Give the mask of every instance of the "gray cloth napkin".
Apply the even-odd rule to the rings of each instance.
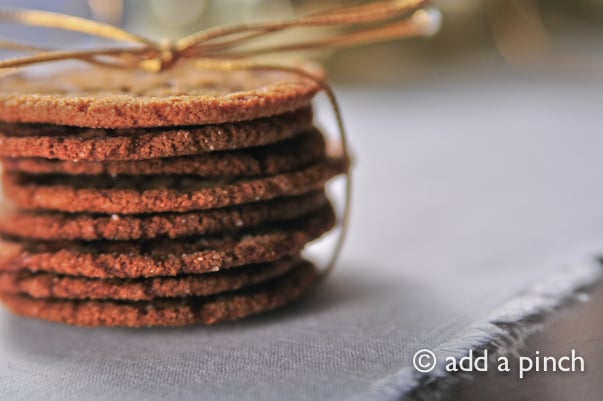
[[[0,399],[15,400],[280,400],[393,400],[418,389],[430,378],[444,376],[441,365],[428,375],[417,373],[412,366],[412,355],[421,348],[432,348],[437,355],[463,355],[472,347],[488,344],[505,333],[500,322],[513,323],[525,316],[550,310],[581,286],[596,281],[601,273],[593,258],[603,246],[603,144],[601,129],[601,83],[585,82],[496,82],[444,84],[420,90],[380,90],[346,89],[339,91],[356,158],[356,183],[350,239],[337,269],[329,280],[300,303],[279,312],[219,326],[176,329],[85,329],[15,317],[3,309],[0,313]],[[330,128],[327,111],[319,113]]]

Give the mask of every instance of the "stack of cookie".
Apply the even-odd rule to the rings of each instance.
[[[32,76],[22,73],[0,78],[0,154],[3,164],[4,205],[0,222],[0,298],[17,314],[86,326],[174,326],[234,319],[279,307],[303,294],[317,281],[318,271],[300,256],[305,245],[331,229],[336,221],[323,189],[328,180],[346,170],[345,160],[327,156],[323,137],[313,124],[310,102],[320,88],[315,82],[286,73],[249,71],[225,72],[202,70],[190,62],[161,73],[109,70],[93,67]]]

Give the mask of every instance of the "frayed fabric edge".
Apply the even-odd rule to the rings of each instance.
[[[546,275],[542,280],[532,285],[497,309],[487,318],[474,324],[451,340],[438,348],[433,350],[439,362],[433,371],[423,374],[410,367],[406,367],[372,386],[366,393],[352,398],[353,401],[370,400],[386,401],[409,400],[437,400],[442,398],[450,387],[459,380],[470,375],[458,373],[451,374],[445,371],[445,358],[451,356],[458,359],[467,355],[469,350],[478,351],[488,350],[489,357],[494,359],[501,355],[515,354],[528,336],[540,328],[544,319],[550,314],[566,305],[577,301],[585,303],[588,299],[587,290],[603,278],[603,268],[600,257],[600,244],[597,252],[584,252],[580,254],[589,256],[565,265],[551,274]]]

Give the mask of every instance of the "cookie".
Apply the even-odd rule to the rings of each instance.
[[[205,296],[236,290],[270,280],[285,273],[302,262],[297,257],[288,257],[275,262],[248,266],[220,272],[192,275],[181,275],[173,277],[157,277],[142,279],[99,279],[39,272],[35,273],[26,271],[0,273],[0,292],[11,294],[21,294],[36,298],[91,299],[105,299],[139,301],[170,297]]]
[[[162,237],[174,238],[236,230],[282,220],[289,220],[303,216],[324,206],[329,203],[322,190],[304,195],[217,209],[182,213],[170,213],[139,215],[103,215],[82,213],[74,214],[70,213],[30,211],[5,207],[0,215],[0,234],[17,238],[47,240],[132,240]]]
[[[208,177],[247,177],[273,175],[302,168],[325,157],[325,140],[320,132],[314,130],[288,140],[265,146],[231,151],[202,153],[197,155],[180,157],[160,158],[132,161],[77,162],[38,158],[2,158],[2,164],[5,171],[21,172],[29,174],[105,175],[115,176],[123,175],[187,174]]]
[[[60,241],[45,242],[35,241],[21,241],[5,239],[0,242],[0,271],[17,271],[22,270],[50,272],[60,274],[102,278],[120,277],[124,278],[135,277],[168,276],[203,273],[238,267],[249,264],[275,261],[286,256],[300,253],[305,244],[317,238],[333,227],[335,220],[333,209],[327,206],[308,216],[297,220],[274,223],[264,227],[233,233],[227,233],[214,236],[190,237],[175,240],[163,238],[144,241],[96,241],[92,242]]]
[[[282,113],[306,106],[320,89],[319,85],[311,80],[290,73],[258,71],[222,71],[201,69],[195,62],[182,62],[168,70],[158,73],[135,70],[121,70],[92,66],[40,75],[33,75],[26,72],[2,77],[0,88],[0,120],[11,122],[24,122],[45,123],[97,128],[150,127],[211,124],[250,120]],[[325,75],[318,66],[308,64],[302,67],[319,77]]]
[[[132,214],[169,212],[181,212],[222,207],[307,193],[320,188],[331,178],[345,170],[346,164],[343,160],[330,158],[311,165],[300,170],[278,175],[253,179],[206,179],[189,176],[155,176],[147,177],[129,176],[116,179],[105,176],[86,177],[82,176],[34,176],[15,173],[4,173],[4,195],[21,208],[55,210],[69,212]]]
[[[97,129],[87,129],[48,125],[12,124],[0,124],[0,157],[35,157],[73,161],[140,160],[198,154],[199,153],[244,148],[265,145],[293,137],[312,128],[312,112],[309,107],[273,117],[244,122],[177,128],[119,129],[115,130]]]
[[[195,324],[211,324],[228,320],[233,320],[280,307],[298,298],[308,291],[318,280],[319,274],[315,267],[310,264],[301,264],[288,273],[269,282],[239,291],[208,297],[166,298],[135,302],[126,301],[66,300],[51,298],[36,299],[25,295],[0,293],[0,298],[15,314],[81,326],[120,326],[131,327],[154,326],[181,326]]]

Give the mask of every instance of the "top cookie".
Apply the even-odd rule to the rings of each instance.
[[[222,71],[201,69],[192,62],[178,64],[169,70],[159,73],[92,67],[66,70],[51,74],[30,76],[25,72],[0,78],[0,120],[11,122],[30,122],[98,128],[150,127],[213,124],[248,120],[275,115],[307,106],[320,87],[315,82],[290,73],[269,71]],[[322,76],[324,72],[314,65],[303,65],[317,76]]]

